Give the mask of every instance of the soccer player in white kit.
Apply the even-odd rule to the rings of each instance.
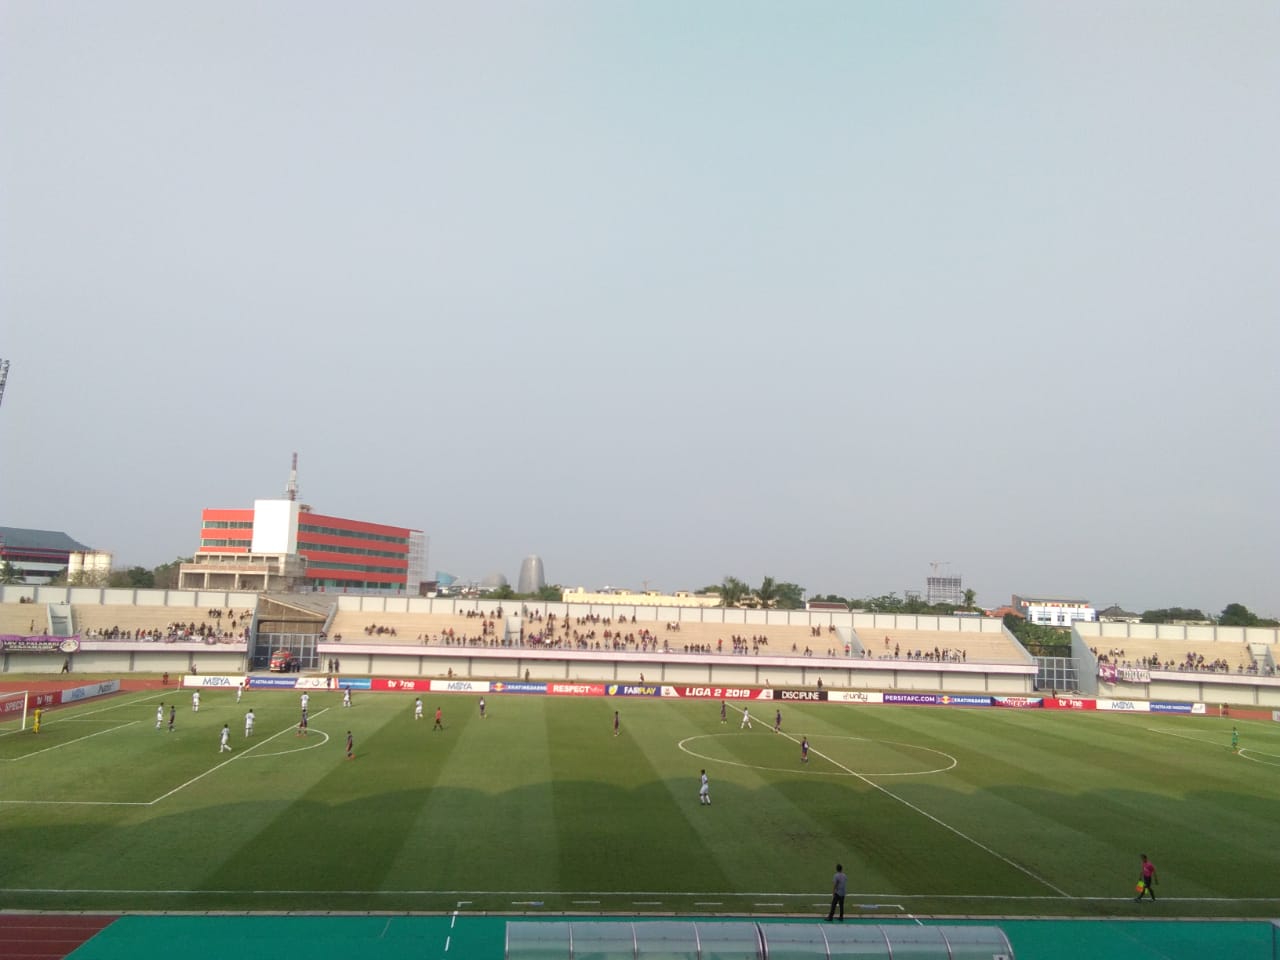
[[[309,703],[309,694],[304,692],[301,696],[301,707],[303,711],[307,710]]]
[[[244,683],[243,681],[237,686],[236,699],[236,704],[240,703],[242,696],[244,688]]]
[[[248,737],[252,735],[254,730],[255,715],[251,708],[245,715],[245,736]]]
[[[711,805],[711,800],[709,790],[709,779],[704,768],[701,773],[699,798],[700,804],[707,805]]]
[[[351,707],[351,691],[349,687],[343,689],[344,691],[343,701],[342,703],[343,707]]]
[[[163,722],[163,702],[157,707],[156,722],[156,729],[161,729]]]
[[[742,723],[740,725],[740,729],[745,728],[750,729],[752,728],[750,715],[749,714],[749,709],[744,707]]]
[[[192,693],[192,708],[193,712],[198,712],[200,701],[200,693],[198,689]]]
[[[230,735],[229,730],[229,725],[225,723],[221,733],[220,748],[219,752],[228,751],[232,749],[229,742]]]
[[[416,720],[423,718],[423,707],[421,698],[415,699],[414,718]]]

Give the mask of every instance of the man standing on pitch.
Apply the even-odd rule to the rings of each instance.
[[[844,906],[846,893],[847,881],[842,865],[838,863],[833,879],[833,892],[831,905],[827,919],[828,923],[834,919],[837,907],[839,907],[839,919],[842,923],[844,916]]]
[[[1144,852],[1141,857],[1141,864],[1140,889],[1138,896],[1134,898],[1136,903],[1141,901],[1146,893],[1150,893],[1152,902],[1156,900],[1153,888],[1157,881],[1156,867]]]

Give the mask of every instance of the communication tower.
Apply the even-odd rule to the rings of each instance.
[[[298,499],[297,468],[298,455],[295,451],[292,456],[291,470],[285,493],[286,498],[291,501],[295,501]]]

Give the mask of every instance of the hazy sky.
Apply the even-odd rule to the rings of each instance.
[[[202,507],[236,507],[282,493],[295,449],[303,498],[321,512],[422,528],[430,537],[428,568],[476,579],[538,552],[553,583],[672,590],[767,576],[849,596],[922,588],[934,560],[994,606],[1016,591],[1083,596],[1099,605],[1223,607],[1229,601],[1280,616],[1280,6],[1271,1],[602,3],[14,2],[0,4],[0,356],[13,362],[0,416],[0,524],[54,529],[147,567],[196,549]]]

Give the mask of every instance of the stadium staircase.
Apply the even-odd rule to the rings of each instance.
[[[1270,645],[1262,642],[1250,641],[1248,645],[1251,658],[1256,665],[1260,674],[1265,675],[1274,670],[1276,664],[1272,654],[1272,649]]]
[[[523,620],[521,616],[517,614],[511,614],[504,617],[504,646],[519,646],[522,635]]]
[[[74,619],[71,604],[62,602],[47,603],[50,635],[61,637],[69,637],[74,635]]]
[[[866,650],[854,628],[836,627],[835,634],[839,640],[846,655],[851,655],[857,657],[866,655]]]

